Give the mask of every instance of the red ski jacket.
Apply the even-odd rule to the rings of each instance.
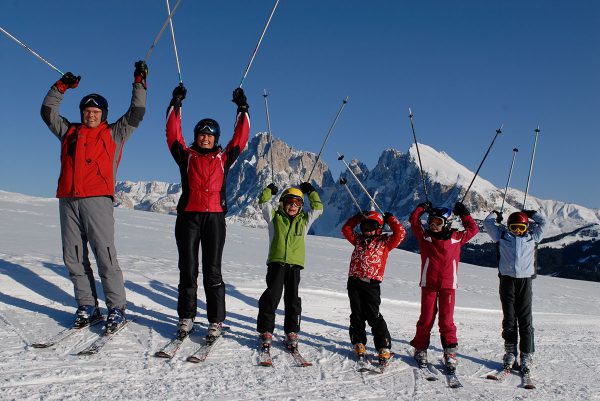
[[[233,137],[223,151],[220,147],[205,153],[201,153],[187,146],[181,133],[181,109],[170,106],[167,114],[166,133],[167,144],[175,161],[179,165],[182,187],[182,193],[177,208],[178,213],[183,212],[227,212],[226,193],[226,178],[230,168],[248,143],[250,126],[249,117],[246,112],[238,112]]]
[[[398,220],[393,216],[388,219],[387,223],[392,230],[392,234],[381,234],[368,238],[355,232],[354,229],[360,222],[362,218],[359,214],[350,218],[344,225],[342,229],[342,233],[347,240],[355,246],[354,250],[351,257],[349,272],[349,277],[354,277],[377,280],[382,283],[384,275],[387,259],[389,252],[400,244],[405,237],[406,231]]]
[[[452,230],[446,237],[442,238],[434,236],[429,230],[424,230],[421,223],[420,218],[424,211],[423,207],[419,206],[411,213],[409,220],[414,234],[419,243],[422,264],[420,286],[435,290],[440,289],[457,289],[457,280],[458,264],[460,260],[460,248],[479,232],[478,226],[470,215],[460,216],[462,223],[466,231]]]

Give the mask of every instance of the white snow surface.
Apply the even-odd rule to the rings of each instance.
[[[203,399],[230,400],[562,400],[600,400],[598,381],[600,370],[600,284],[539,276],[534,282],[534,316],[536,347],[534,375],[538,389],[524,390],[515,374],[502,384],[485,379],[486,373],[499,368],[503,349],[500,333],[502,315],[498,295],[496,270],[465,264],[460,265],[455,316],[460,344],[458,373],[464,387],[450,390],[443,380],[428,383],[416,377],[409,344],[419,315],[420,293],[418,285],[420,256],[396,249],[390,255],[382,288],[382,310],[392,335],[395,358],[384,375],[356,373],[348,339],[349,305],[345,289],[351,246],[342,239],[308,236],[307,259],[300,287],[303,307],[301,341],[301,352],[315,365],[299,368],[278,343],[273,348],[274,367],[257,367],[257,334],[255,330],[257,300],[265,287],[267,230],[229,224],[222,269],[227,285],[228,334],[205,363],[195,364],[184,361],[205,335],[204,291],[200,290],[197,332],[171,361],[152,356],[175,332],[178,273],[174,230],[175,216],[115,208],[117,248],[129,298],[128,316],[136,318],[97,355],[85,357],[75,355],[97,334],[79,334],[49,349],[32,349],[29,344],[48,337],[71,324],[76,306],[72,293],[72,285],[62,264],[57,201],[0,191],[0,373],[0,400],[180,400]],[[440,368],[441,349],[437,327],[433,328],[429,359]],[[277,315],[276,334],[282,334],[282,310]],[[368,352],[375,353],[369,333]]]

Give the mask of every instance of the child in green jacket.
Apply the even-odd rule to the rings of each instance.
[[[297,188],[293,187],[285,190],[280,197],[278,207],[275,211],[269,202],[278,191],[275,185],[271,184],[264,189],[259,199],[259,204],[268,223],[268,228],[270,244],[267,262],[266,288],[259,300],[259,310],[257,320],[257,330],[260,334],[261,343],[263,348],[270,347],[275,324],[275,312],[285,289],[284,299],[285,311],[284,329],[288,347],[293,348],[297,347],[300,327],[301,300],[297,293],[300,280],[300,271],[304,268],[305,254],[305,239],[311,225],[323,213],[323,205],[318,194],[310,183],[304,182]],[[310,203],[311,210],[306,211],[302,209],[305,193]]]

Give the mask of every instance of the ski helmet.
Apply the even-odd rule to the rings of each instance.
[[[213,135],[215,139],[215,145],[218,143],[220,134],[220,127],[217,121],[214,120],[214,119],[206,118],[199,121],[196,125],[194,129],[194,142],[196,142],[197,138],[200,133],[208,134],[209,135]]]
[[[435,207],[437,208],[432,208],[429,212],[427,221],[429,226],[432,222],[435,224],[440,225],[446,230],[450,229],[452,222],[452,213],[451,209],[444,207]]]
[[[528,215],[523,212],[515,212],[510,214],[507,220],[507,226],[510,231],[515,233],[518,235],[523,235],[527,230],[529,223],[529,219]]]
[[[291,198],[299,200],[303,205],[304,199],[304,195],[303,193],[300,189],[293,187],[286,189],[282,194],[280,198],[280,202],[284,202],[286,198]]]
[[[102,110],[102,114],[101,121],[105,121],[107,119],[108,109],[108,103],[106,99],[102,96],[98,94],[93,93],[83,97],[81,100],[79,105],[81,118],[83,119],[83,110],[88,107],[94,107],[98,108]]]
[[[370,211],[364,214],[362,219],[360,225],[361,232],[376,231],[377,234],[380,234],[384,224],[384,221],[380,213],[376,211]]]

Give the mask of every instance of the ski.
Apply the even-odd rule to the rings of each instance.
[[[206,337],[203,344],[199,347],[190,355],[185,360],[189,362],[196,363],[204,362],[208,357],[217,344],[221,341],[224,333],[216,337]]]
[[[536,386],[533,381],[531,377],[531,375],[529,371],[525,372],[521,372],[522,384],[523,388],[528,389],[536,389]]]
[[[305,367],[312,366],[313,364],[305,359],[301,353],[300,352],[297,346],[289,346],[285,338],[282,338],[282,342],[287,351],[291,354],[294,360],[299,367]]]
[[[462,384],[456,375],[456,373],[454,369],[450,370],[446,368],[445,371],[448,387],[453,388],[458,388],[463,387]]]
[[[172,359],[179,350],[183,344],[189,337],[189,332],[186,336],[180,337],[176,335],[161,349],[154,354],[155,357],[163,358]]]
[[[31,344],[31,348],[48,348],[53,346],[60,342],[65,340],[75,334],[84,332],[88,331],[93,326],[105,320],[101,317],[91,322],[88,326],[86,326],[81,328],[71,327],[63,329],[53,336],[42,342],[35,343]]]
[[[431,363],[429,363],[422,365],[418,365],[417,374],[418,372],[419,377],[427,381],[437,381],[438,379],[438,375],[432,370],[432,366]]]
[[[270,346],[265,346],[267,347],[261,347],[260,351],[259,352],[259,361],[258,365],[261,366],[271,366],[273,365],[272,358],[270,352]]]
[[[84,349],[76,354],[82,356],[87,355],[94,355],[100,352],[100,351],[114,336],[122,331],[132,320],[125,320],[122,325],[112,332],[105,332],[98,338],[88,346]]]
[[[490,380],[500,381],[501,382],[505,380],[511,373],[511,369],[503,369],[501,370],[492,372],[488,374],[487,374],[486,378]]]
[[[374,367],[371,363],[366,354],[361,355],[357,355],[353,353],[352,353],[355,357],[356,361],[355,370],[360,373],[368,372],[373,371]]]

